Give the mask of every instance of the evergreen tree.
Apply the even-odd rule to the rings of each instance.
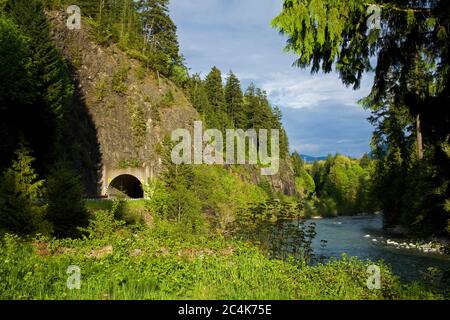
[[[35,82],[33,81],[34,71],[29,50],[29,40],[23,35],[15,24],[3,14],[0,14],[0,122],[0,172],[9,165],[12,160],[18,142],[19,130],[22,125],[20,119],[25,108],[35,100],[36,94]]]
[[[15,233],[21,235],[27,235],[39,232],[49,233],[50,229],[44,220],[45,212],[45,207],[38,203],[42,194],[43,180],[39,180],[37,174],[32,166],[34,159],[27,148],[22,146],[16,153],[16,158],[9,169],[4,172],[0,185],[0,228],[6,231]]]
[[[291,161],[293,166],[294,174],[294,175],[299,176],[302,171],[303,169],[304,171],[304,162],[302,158],[298,152],[296,151],[294,151],[291,156]]]
[[[141,21],[145,36],[145,40],[148,44],[150,49],[152,67],[166,75],[170,76],[173,71],[173,67],[182,65],[182,59],[179,53],[179,46],[176,33],[177,28],[170,17],[168,11],[169,0],[139,0],[137,3],[137,10],[140,14]]]
[[[247,89],[245,95],[245,99],[247,106],[249,121],[249,127],[259,130],[260,129],[272,129],[273,121],[272,110],[270,105],[267,99],[266,93],[259,88],[256,88],[252,82]]]
[[[315,193],[315,185],[314,180],[311,176],[305,169],[303,160],[296,150],[291,156],[291,161],[293,165],[295,180],[296,188],[302,197],[310,196]]]
[[[371,58],[376,57],[375,80],[370,95],[364,102],[365,107],[371,109],[378,124],[374,137],[379,140],[385,135],[390,136],[391,141],[379,167],[381,177],[386,176],[385,184],[391,189],[390,194],[379,194],[379,200],[385,203],[383,210],[389,212],[384,216],[396,223],[412,219],[403,219],[401,212],[412,211],[410,215],[417,218],[414,222],[404,226],[409,228],[426,227],[430,225],[441,225],[431,232],[435,234],[444,231],[449,217],[443,206],[450,197],[450,156],[449,151],[450,103],[450,67],[448,29],[450,22],[450,4],[447,0],[425,1],[404,1],[400,0],[380,1],[355,0],[343,1],[305,0],[293,1],[285,0],[282,12],[273,21],[273,26],[289,37],[286,49],[298,55],[296,65],[302,67],[311,66],[313,73],[321,70],[329,73],[335,65],[344,84],[359,87],[363,73],[372,71]],[[415,175],[413,171],[401,169],[409,166],[424,168],[430,172],[438,172],[420,183],[415,180],[409,189],[401,180]],[[369,29],[367,9],[369,4],[378,4],[381,9],[381,28]],[[416,185],[428,186],[415,195],[403,200],[397,197],[406,189],[414,190]],[[409,206],[411,199],[422,199],[422,205]],[[390,124],[398,122],[398,130],[389,132]],[[412,154],[417,154],[418,164]],[[411,153],[414,144],[415,153]]]
[[[73,92],[73,88],[67,67],[62,56],[53,45],[50,35],[50,27],[42,6],[41,2],[37,0],[9,0],[5,8],[7,14],[15,23],[23,35],[29,39],[28,46],[28,54],[32,62],[30,71],[33,77],[33,85],[28,88],[30,96],[34,97],[24,104],[12,105],[5,111],[10,126],[16,132],[16,136],[23,135],[30,144],[31,148],[35,150],[37,159],[36,166],[39,172],[45,172],[52,161],[62,150],[62,134],[65,123],[65,116],[68,104]],[[15,144],[18,144],[17,137]]]
[[[79,176],[71,170],[67,163],[58,163],[46,182],[45,198],[48,204],[46,218],[52,223],[54,235],[60,238],[72,237],[73,238],[79,235],[78,227],[86,227],[88,224],[88,215],[83,198],[84,192]]]
[[[274,107],[272,111],[273,124],[271,129],[278,129],[279,131],[280,147],[280,157],[283,159],[287,157],[289,153],[289,143],[287,134],[282,124],[282,115],[281,111],[278,107]]]
[[[205,85],[198,74],[194,74],[191,78],[189,82],[188,90],[190,101],[194,107],[200,114],[203,120],[207,125],[209,127],[213,127],[210,122],[211,120],[209,117],[212,113],[211,107],[209,103],[208,95],[206,90]]]
[[[250,83],[245,92],[244,99],[245,97],[245,108],[247,111],[247,128],[254,128],[254,118],[256,114],[258,109],[260,108],[259,101],[256,95],[256,88],[254,84],[255,83]]]
[[[222,76],[221,72],[217,67],[213,67],[209,74],[207,76],[205,80],[205,87],[207,92],[209,103],[211,107],[211,114],[207,116],[211,118],[211,125],[218,129],[223,131],[226,129],[231,127],[231,121],[227,114],[227,109],[222,82]]]
[[[202,220],[200,210],[201,210],[200,203],[194,191],[192,182],[194,178],[194,173],[191,165],[183,164],[178,165],[173,163],[171,159],[171,151],[173,148],[173,143],[167,137],[163,142],[161,148],[163,163],[165,169],[162,176],[164,182],[164,186],[168,192],[167,203],[166,202],[168,218],[184,224],[188,227],[195,230],[200,225]]]
[[[247,127],[247,114],[244,103],[243,96],[239,79],[236,76],[231,70],[228,76],[224,91],[227,108],[227,114],[231,119],[235,128],[243,129]]]

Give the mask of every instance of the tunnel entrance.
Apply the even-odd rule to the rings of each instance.
[[[141,182],[135,177],[131,175],[125,174],[119,176],[112,180],[108,188],[108,195],[111,197],[123,197],[135,199],[139,199],[144,197],[144,193],[143,191]]]

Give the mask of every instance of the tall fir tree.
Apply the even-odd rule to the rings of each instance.
[[[240,81],[231,70],[227,78],[225,87],[224,91],[227,108],[227,114],[231,119],[235,128],[243,129],[247,127],[247,113],[245,107]]]
[[[55,47],[50,36],[50,26],[40,1],[36,0],[9,0],[5,8],[6,13],[15,23],[23,35],[29,39],[29,56],[32,61],[33,86],[28,89],[33,92],[35,98],[22,106],[12,106],[6,111],[12,120],[11,125],[20,119],[16,129],[17,136],[23,136],[30,143],[30,147],[35,150],[37,160],[36,167],[39,172],[45,172],[62,150],[62,136],[68,104],[73,94],[73,87],[67,66],[62,56]]]
[[[217,67],[213,67],[210,72],[207,76],[205,80],[205,87],[207,92],[209,103],[211,107],[211,114],[207,116],[211,118],[211,125],[218,129],[223,131],[231,126],[231,121],[227,113],[227,109],[223,87],[222,80],[222,76],[221,72]]]
[[[150,48],[152,68],[155,68],[168,76],[172,75],[174,66],[178,66],[183,64],[183,60],[179,52],[179,45],[176,32],[177,30],[176,26],[170,17],[168,8],[169,0],[139,0],[136,5],[139,13],[142,25],[144,31],[145,41]]]
[[[196,110],[197,110],[208,127],[213,127],[210,124],[211,107],[209,103],[208,95],[206,90],[204,81],[200,77],[198,74],[194,74],[190,79],[189,83],[188,88],[189,97],[190,101]]]

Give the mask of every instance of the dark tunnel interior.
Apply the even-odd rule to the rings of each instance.
[[[124,174],[126,175],[121,175],[112,180],[109,186],[109,192],[110,196],[116,197],[121,195],[126,196],[133,199],[139,199],[144,197],[144,193],[143,191],[141,182],[135,176]]]

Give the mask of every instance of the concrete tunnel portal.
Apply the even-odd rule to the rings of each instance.
[[[144,193],[141,181],[136,177],[130,174],[122,174],[113,179],[110,183],[108,189],[108,197],[124,197],[134,199],[139,199],[144,198]]]

